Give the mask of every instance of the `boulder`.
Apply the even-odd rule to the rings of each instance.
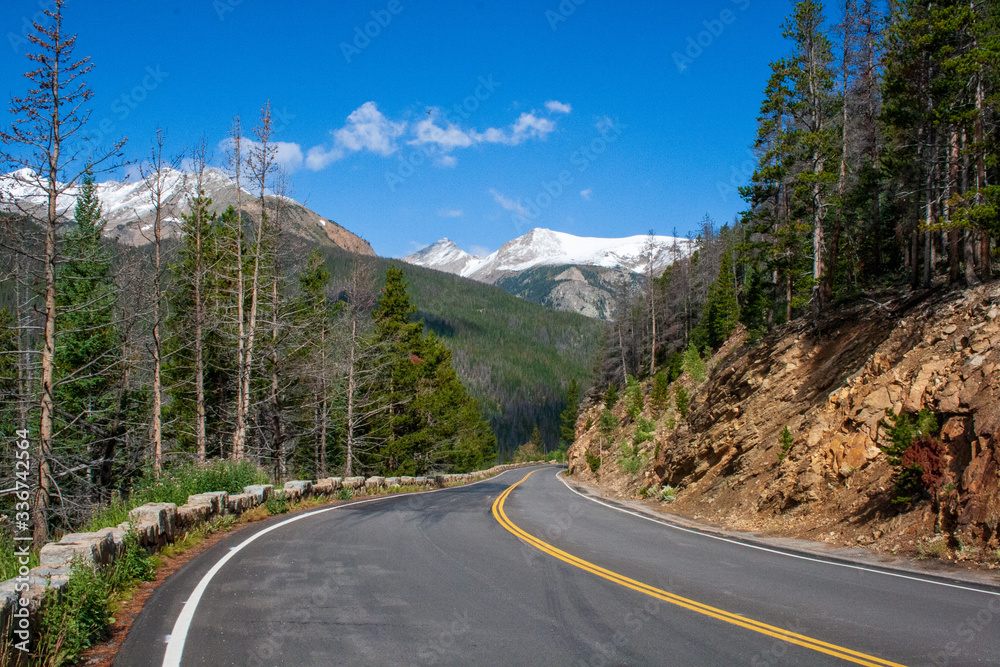
[[[20,593],[15,588],[19,583],[14,579],[0,582],[0,627],[7,628],[8,624],[9,615],[19,603],[20,597]]]
[[[189,530],[198,524],[211,518],[214,514],[210,503],[196,503],[194,504],[186,504],[177,508],[177,528]]]
[[[244,486],[243,493],[252,495],[257,505],[263,504],[273,493],[274,489],[273,485],[268,484],[266,485],[256,485]]]
[[[385,478],[378,476],[374,476],[368,478],[365,482],[365,490],[377,490],[385,487]]]
[[[173,503],[148,503],[132,510],[129,514],[129,524],[139,535],[140,543],[144,546],[155,546],[164,544],[173,540],[177,514],[177,506]]]
[[[332,495],[335,490],[332,483],[329,479],[322,479],[315,482],[312,486],[311,491],[313,496],[325,496]]]
[[[111,529],[106,529],[95,533],[75,533],[66,535],[57,543],[50,543],[43,546],[39,554],[40,567],[58,569],[68,569],[75,558],[80,558],[86,565],[97,566],[104,566],[110,564],[116,555],[116,549]]]
[[[211,508],[210,516],[218,515],[225,513],[228,500],[228,493],[223,491],[210,492],[199,494],[189,495],[187,504],[191,505],[200,504],[208,504]]]
[[[389,477],[385,479],[385,484],[386,488],[398,487],[402,486],[400,477]]]
[[[228,497],[227,504],[227,513],[239,515],[255,506],[255,496],[252,494],[245,493],[243,494],[235,494]]]
[[[417,485],[416,478],[412,476],[403,476],[399,478],[401,486],[413,486]]]
[[[363,487],[365,483],[365,477],[349,477],[342,480],[343,488],[352,489],[358,489]]]
[[[292,489],[297,489],[304,495],[308,494],[312,487],[312,482],[308,480],[293,480],[285,483],[283,488],[287,490]]]

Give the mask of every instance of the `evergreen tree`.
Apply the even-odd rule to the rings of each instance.
[[[57,343],[55,353],[56,401],[60,451],[64,466],[68,460],[83,459],[91,462],[89,482],[106,491],[110,491],[115,454],[124,431],[123,414],[128,398],[120,393],[119,377],[122,372],[121,340],[115,320],[116,290],[110,253],[102,240],[104,223],[92,173],[84,176],[75,211],[75,223],[65,237],[66,260],[58,272],[56,302],[59,314],[56,321]],[[63,482],[64,493],[69,483]]]
[[[669,369],[665,368],[661,368],[654,377],[653,382],[653,386],[650,395],[650,402],[653,408],[657,413],[661,413],[667,409],[670,400],[669,389],[670,384]]]
[[[398,474],[421,474],[441,465],[455,469],[468,469],[495,459],[497,446],[494,434],[459,380],[452,364],[451,352],[433,333],[423,336],[423,322],[409,320],[416,310],[407,292],[408,285],[402,270],[393,265],[387,271],[385,284],[373,314],[376,340],[381,341],[389,350],[387,400],[389,411],[389,433],[384,443],[366,457],[369,465],[382,472]]]
[[[570,381],[566,395],[566,407],[560,415],[560,444],[569,445],[576,440],[575,431],[580,399],[580,391],[579,386],[575,378]]]
[[[736,279],[732,253],[728,248],[723,255],[718,278],[713,284],[709,291],[708,299],[703,312],[701,325],[705,331],[706,343],[713,349],[719,349],[735,328],[739,320],[739,307],[736,291]]]

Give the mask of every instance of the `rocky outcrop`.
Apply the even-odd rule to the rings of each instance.
[[[645,414],[658,419],[656,440],[648,449],[651,464],[645,475],[619,483],[621,493],[632,494],[654,482],[678,488],[677,499],[670,509],[696,518],[716,520],[739,529],[761,529],[834,542],[869,545],[887,551],[916,552],[937,534],[945,535],[956,558],[991,559],[1000,547],[1000,325],[1000,283],[991,284],[961,293],[900,296],[894,303],[860,306],[843,313],[819,336],[803,324],[790,324],[756,344],[746,345],[741,337],[731,341],[712,361],[708,380],[699,386],[685,376],[681,380],[693,394],[689,416],[674,429],[667,428],[662,415]],[[927,498],[909,505],[893,502],[894,471],[879,446],[888,443],[883,423],[889,409],[897,413],[934,412],[940,427],[943,475]],[[589,475],[581,446],[571,449],[571,468],[579,475]],[[780,443],[784,427],[793,435],[787,448]],[[584,447],[597,436],[580,432]]]

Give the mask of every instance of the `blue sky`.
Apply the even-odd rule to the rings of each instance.
[[[65,26],[78,34],[77,56],[92,56],[93,132],[114,139],[127,136],[129,157],[147,157],[156,127],[166,128],[168,151],[179,154],[205,137],[221,165],[223,141],[236,114],[248,129],[268,99],[276,115],[281,152],[295,198],[367,239],[381,256],[401,256],[447,235],[466,250],[485,253],[537,226],[584,236],[690,233],[706,213],[721,224],[743,208],[735,188],[749,176],[755,120],[770,61],[785,54],[780,25],[792,4],[783,0],[711,0],[707,2],[612,2],[605,0],[393,0],[271,3],[260,0],[159,0],[155,2],[68,0]],[[0,9],[0,80],[6,97],[25,93],[22,26],[47,0],[4,0]],[[0,122],[11,121],[5,105]]]

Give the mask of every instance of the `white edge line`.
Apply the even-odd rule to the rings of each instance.
[[[357,505],[421,495],[460,488],[465,488],[495,479],[516,469],[504,471],[491,477],[457,487],[450,487],[416,492],[397,494],[361,500],[307,512],[280,522],[259,531],[235,547],[231,548],[202,578],[184,605],[176,620],[170,635],[163,661],[163,667],[179,667],[189,629],[200,600],[212,579],[225,564],[245,547],[262,536],[278,528],[311,516]]]
[[[704,531],[688,528],[666,521],[653,518],[640,513],[620,508],[579,492],[570,485],[558,472],[556,477],[573,493],[585,499],[613,510],[627,514],[679,531],[765,552],[801,560],[851,569],[930,584],[956,589],[1000,597],[1000,592],[996,592],[972,587],[955,584],[879,569],[797,554],[777,549],[773,549],[738,540],[720,536]]]

